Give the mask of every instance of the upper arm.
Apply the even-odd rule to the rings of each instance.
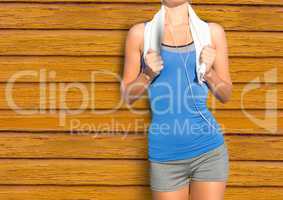
[[[125,45],[124,67],[123,74],[122,82],[126,85],[136,79],[140,71],[141,53],[141,46],[143,43],[143,39],[144,25],[143,23],[139,23],[132,26],[129,30],[127,34]]]
[[[213,65],[213,68],[219,77],[226,82],[232,85],[231,79],[229,71],[228,49],[227,41],[225,32],[223,27],[220,25],[216,23],[209,23],[209,26],[211,31],[212,45],[216,50],[216,56],[215,61]]]

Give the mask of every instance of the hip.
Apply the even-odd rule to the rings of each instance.
[[[175,160],[159,162],[154,161],[150,161],[150,181],[151,189],[158,191],[172,191],[186,184],[189,184],[190,181],[198,180],[199,181],[225,181],[228,179],[229,171],[229,156],[227,148],[225,142],[223,144],[207,152],[201,154],[192,158],[186,159]]]

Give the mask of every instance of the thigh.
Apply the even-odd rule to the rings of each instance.
[[[226,182],[224,181],[191,181],[190,186],[190,200],[223,200],[226,186]]]
[[[152,200],[173,200],[171,199],[178,200],[188,200],[189,198],[189,185],[187,184],[183,186],[180,186],[182,187],[176,189],[176,190],[165,192],[158,191],[152,190]]]
[[[188,164],[184,161],[180,160],[178,161],[171,161],[163,163],[150,162],[150,185],[152,192],[153,200],[167,200],[171,199],[180,200],[187,200],[189,191],[189,171]]]
[[[227,149],[225,143],[217,148],[201,156],[192,163],[191,188],[190,192],[191,200],[224,200],[224,194],[229,173],[229,158]]]

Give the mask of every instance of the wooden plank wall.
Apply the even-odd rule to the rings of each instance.
[[[150,199],[148,172],[146,131],[150,118],[147,99],[139,99],[131,109],[119,104],[119,80],[116,75],[122,75],[123,63],[124,43],[127,31],[133,24],[149,20],[159,7],[159,0],[2,0],[0,6],[0,98],[0,200],[28,200],[94,199],[101,200],[141,200]],[[225,200],[278,200],[283,199],[283,95],[283,67],[283,0],[193,0],[193,4],[198,14],[208,21],[218,22],[224,26],[228,37],[231,75],[234,83],[234,91],[231,101],[223,106],[210,95],[208,104],[225,131],[225,138],[230,156],[231,170]],[[92,72],[102,72],[104,69],[109,73],[98,73],[92,78]],[[114,112],[102,112],[114,109]],[[97,132],[104,129],[103,133]]]

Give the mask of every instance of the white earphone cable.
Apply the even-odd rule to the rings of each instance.
[[[186,58],[186,61],[184,61],[184,59],[181,55],[179,51],[178,52],[178,54],[181,58],[183,62],[185,69],[186,76],[189,84],[190,89],[192,96],[192,100],[193,98],[194,105],[199,114],[203,117],[212,128],[217,129],[217,128],[210,123],[210,122],[202,113],[198,108],[195,102],[195,98],[193,94],[193,91],[191,86],[191,82],[188,75],[187,68],[187,59],[189,56],[189,52]],[[174,39],[173,30],[172,32],[170,25],[169,28],[170,26],[170,31],[175,45],[177,50],[179,50],[177,47],[175,37]],[[191,23],[190,20],[190,15],[189,18],[189,23]],[[200,41],[198,37],[199,43]],[[171,20],[170,21],[171,23]],[[189,26],[188,27],[189,29]]]

